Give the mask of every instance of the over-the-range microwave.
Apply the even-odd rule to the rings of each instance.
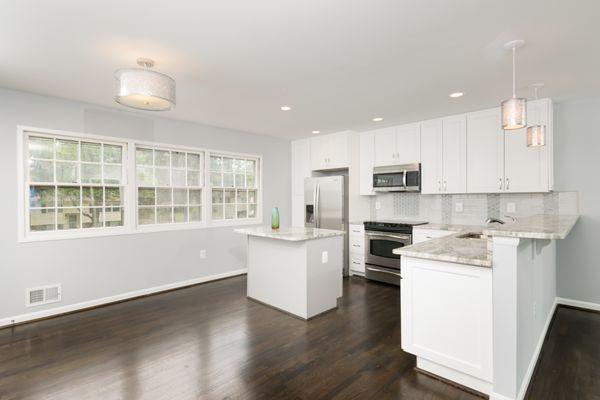
[[[421,166],[419,162],[414,164],[376,167],[373,170],[373,190],[377,192],[420,192],[421,188]]]

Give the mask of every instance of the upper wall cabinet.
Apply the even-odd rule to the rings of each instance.
[[[324,170],[349,168],[349,143],[348,132],[340,132],[332,134],[314,137],[310,139],[310,164],[312,170]]]
[[[373,176],[375,140],[376,131],[372,131],[370,132],[365,132],[360,134],[359,139],[359,159],[360,181],[360,189],[359,191],[360,195],[373,195],[377,194],[373,190]]]
[[[311,176],[310,155],[310,139],[302,139],[300,140],[296,140],[292,142],[292,194],[304,196],[304,179]]]
[[[422,194],[439,194],[462,193],[466,192],[466,115],[458,115],[429,121],[421,123]]]
[[[504,132],[505,144],[505,170],[504,192],[546,192],[553,189],[553,162],[552,158],[553,140],[552,113],[552,105],[549,99],[536,100],[527,103],[527,121],[529,126],[537,124],[546,125],[547,145],[542,147],[527,147],[526,129],[522,129]]]
[[[374,166],[381,166],[410,164],[420,162],[421,135],[419,123],[410,124],[380,129],[375,132]]]
[[[552,105],[550,99],[544,99],[527,102],[527,119],[528,125],[541,124],[546,126],[547,145],[543,147],[527,147],[526,129],[507,131],[501,129],[501,112],[498,108],[467,114],[467,189],[469,193],[540,192],[546,192],[553,189],[552,135]]]
[[[501,126],[501,115],[500,108],[496,108],[467,114],[467,191],[473,193],[495,193],[503,191],[504,167],[504,132]]]

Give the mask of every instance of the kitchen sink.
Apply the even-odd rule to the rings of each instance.
[[[457,238],[468,239],[487,239],[488,236],[480,232],[471,232],[463,234],[457,236]]]

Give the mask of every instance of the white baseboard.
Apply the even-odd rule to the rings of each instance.
[[[202,283],[244,274],[248,272],[245,268],[218,274],[201,277],[179,282],[172,283],[111,296],[68,305],[10,317],[0,319],[0,328],[29,321],[72,312],[107,304],[113,303],[146,295],[159,293],[170,290]]]
[[[564,298],[559,297],[557,298],[558,304],[576,307],[596,311],[600,311],[600,304],[596,303],[582,301]]]

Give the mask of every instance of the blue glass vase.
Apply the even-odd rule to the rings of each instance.
[[[274,207],[272,208],[271,219],[271,225],[272,229],[279,229],[280,225],[280,219],[278,207]]]

